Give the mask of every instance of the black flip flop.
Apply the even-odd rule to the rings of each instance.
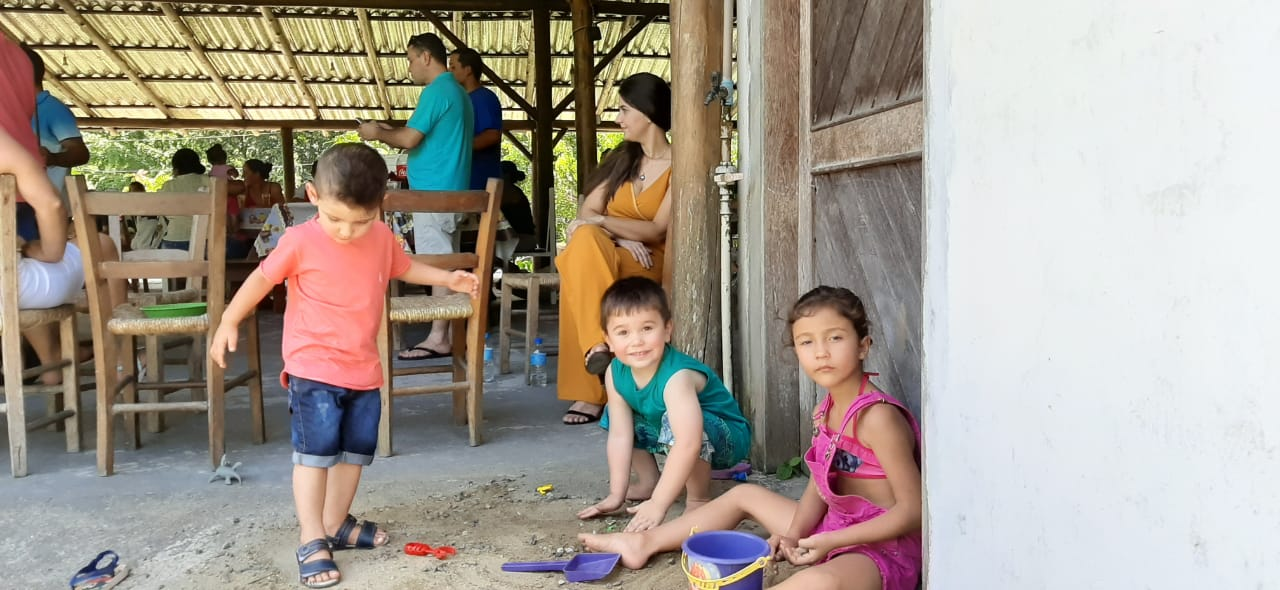
[[[576,410],[571,409],[566,411],[565,415],[566,417],[571,415],[586,418],[586,421],[576,422],[567,422],[562,419],[562,423],[566,425],[575,426],[589,424],[598,421],[600,418],[600,414],[595,414],[595,415]],[[601,413],[604,412],[602,408]]]
[[[407,349],[403,350],[397,355],[397,359],[403,361],[415,361],[442,358],[447,358],[452,356],[451,352],[444,353],[436,351],[424,346],[414,346]],[[426,355],[418,356],[406,356],[406,352],[419,351],[426,352]]]
[[[587,373],[599,376],[604,375],[607,369],[614,358],[613,353],[607,350],[597,350],[589,353],[585,361]]]

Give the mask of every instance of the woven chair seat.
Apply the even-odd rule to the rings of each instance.
[[[111,333],[119,335],[145,335],[194,334],[207,332],[209,322],[207,314],[193,316],[166,318],[150,318],[145,316],[138,305],[131,303],[118,306],[114,310],[111,318],[107,323],[107,328]]]
[[[431,321],[470,318],[475,312],[471,297],[463,293],[456,293],[445,296],[431,296],[427,295],[395,297],[390,299],[389,320],[394,323],[423,323]]]
[[[542,287],[559,287],[560,283],[560,273],[507,273],[502,275],[502,281],[512,287],[521,288],[528,288],[535,277]]]
[[[55,323],[75,315],[75,308],[69,304],[53,308],[43,309],[20,310],[19,315],[19,325],[21,330],[43,325]],[[3,330],[3,326],[0,323],[0,334]]]
[[[128,292],[127,296],[130,303],[140,307],[161,304],[186,303],[202,301],[204,297],[204,291],[195,289],[183,289],[169,292]],[[73,304],[76,312],[84,314],[89,313],[87,291],[81,291]]]

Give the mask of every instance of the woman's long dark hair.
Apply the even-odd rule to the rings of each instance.
[[[627,103],[648,117],[655,124],[667,132],[671,125],[671,91],[667,83],[658,76],[648,73],[637,73],[625,79],[619,87],[619,94]],[[600,185],[606,186],[606,201],[610,200],[622,185],[639,175],[644,153],[640,142],[624,141],[612,151],[588,178],[584,190],[588,194]]]
[[[204,174],[206,169],[200,160],[199,156],[194,150],[187,148],[181,148],[174,153],[171,162],[175,176],[190,174]]]
[[[244,162],[244,169],[251,170],[261,177],[264,182],[269,182],[269,177],[274,165],[257,159],[249,159]]]

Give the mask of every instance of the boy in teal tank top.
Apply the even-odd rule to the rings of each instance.
[[[686,493],[686,512],[697,508],[709,501],[710,470],[729,468],[746,458],[750,445],[750,426],[720,378],[707,366],[669,345],[672,332],[671,314],[664,291],[656,282],[644,277],[628,277],[615,282],[603,295],[601,317],[605,339],[615,357],[604,376],[609,401],[600,425],[609,431],[607,449],[611,492],[603,501],[578,513],[581,520],[615,512],[628,500],[643,502],[627,511],[634,516],[625,531],[641,531],[660,525],[683,489]],[[659,472],[654,454],[667,454],[665,469]],[[638,481],[630,483],[633,468]]]

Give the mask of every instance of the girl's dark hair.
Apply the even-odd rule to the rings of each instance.
[[[663,79],[653,74],[643,72],[628,76],[619,87],[619,94],[626,103],[647,116],[655,124],[667,132],[671,128],[671,89]],[[638,176],[644,154],[640,142],[624,141],[613,149],[596,170],[589,176],[585,185],[585,192],[589,193],[602,184],[606,187],[606,199],[611,199],[622,184]]]
[[[244,169],[251,170],[265,180],[268,179],[273,167],[272,163],[266,163],[257,159],[251,159],[244,162]]]
[[[822,309],[830,309],[849,320],[859,339],[869,336],[870,324],[863,304],[859,297],[848,289],[841,287],[819,286],[801,296],[792,309],[788,318],[788,327],[791,328],[800,318],[812,316]]]
[[[208,162],[212,165],[225,165],[227,161],[227,155],[221,144],[215,144],[207,149],[205,153]]]
[[[199,155],[194,150],[187,148],[181,148],[175,152],[172,158],[172,165],[175,176],[189,174],[204,174],[206,170],[205,166],[201,162]]]

